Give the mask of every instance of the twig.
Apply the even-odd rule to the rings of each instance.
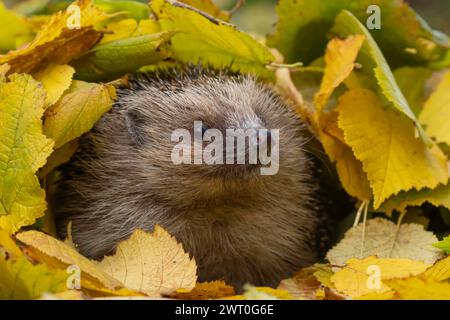
[[[365,241],[365,233],[367,218],[369,202],[366,200],[363,202],[365,203],[364,210],[363,222],[362,229],[361,249],[360,252],[360,259],[364,258],[363,257]]]
[[[353,226],[354,227],[356,227],[358,225],[361,215],[362,212],[365,205],[365,202],[368,200],[363,200],[359,208],[358,209],[355,219]]]
[[[389,254],[389,257],[391,257],[397,241],[401,224],[402,221],[406,213],[406,211],[403,211],[399,216],[397,220],[396,232],[395,233],[394,240],[391,247]]]

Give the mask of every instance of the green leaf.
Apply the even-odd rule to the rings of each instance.
[[[335,0],[331,1],[317,0],[280,0],[277,6],[277,11],[279,18],[275,32],[268,39],[268,45],[279,49],[285,57],[287,62],[301,61],[307,64],[324,53],[327,41],[327,32],[332,26],[336,16],[345,9],[351,12],[364,24],[370,15],[366,11],[370,5],[376,5],[380,7],[381,15],[381,29],[370,30],[373,36],[389,60],[390,65],[395,66],[421,64],[428,62],[441,60],[444,56],[450,42],[446,36],[431,29],[421,17],[402,0]],[[405,52],[405,48],[411,48]]]
[[[50,270],[45,264],[34,265],[24,257],[22,257],[16,261],[6,260],[0,257],[0,299],[34,299],[39,298],[42,294],[47,292],[54,293],[67,290],[66,284],[67,276],[68,276],[66,272],[61,270]]]
[[[433,246],[437,248],[442,249],[445,253],[450,254],[450,236],[447,236],[447,237],[437,243],[433,244]]]
[[[393,73],[396,81],[398,85],[405,97],[414,114],[418,116],[422,108],[422,105],[424,101],[425,81],[431,76],[432,70],[427,68],[421,67],[407,67],[409,66],[396,69]]]
[[[109,110],[115,98],[115,91],[113,86],[77,81],[73,81],[72,85],[68,92],[54,105],[48,109],[44,123],[44,133],[55,141],[55,148],[59,148],[68,142],[76,138],[89,131],[105,112]]]
[[[45,193],[41,188],[35,172],[45,164],[47,157],[51,154],[54,142],[43,135],[41,118],[44,112],[45,92],[42,86],[30,76],[13,74],[10,78],[10,82],[0,83],[0,135],[1,139],[0,146],[0,227],[11,233],[16,232],[20,227],[32,224],[35,220],[43,215],[46,208]]]
[[[173,53],[173,58],[183,62],[196,63],[200,61],[204,63],[209,64],[216,68],[230,67],[231,70],[246,73],[251,73],[265,77],[270,77],[274,74],[265,67],[275,59],[267,48],[245,33],[238,31],[234,27],[219,21],[212,21],[198,13],[188,9],[174,6],[169,3],[162,0],[155,0],[151,2],[151,7],[161,25],[162,30],[177,31],[178,33],[173,36],[171,41]]]
[[[390,68],[376,42],[368,31],[351,12],[344,10],[337,17],[332,32],[337,34],[342,37],[347,37],[356,34],[363,34],[366,38],[362,47],[359,53],[357,61],[362,64],[362,71],[368,74],[374,73],[381,92],[394,107],[413,121],[423,140],[430,145],[430,140],[426,135],[403,94],[397,84]]]
[[[106,0],[93,0],[94,4],[102,10],[108,13],[126,12],[128,17],[133,18],[137,20],[148,19],[150,15],[150,7],[146,4],[134,1]]]
[[[75,78],[88,81],[113,80],[127,73],[135,71],[141,67],[159,62],[170,56],[169,41],[174,32],[168,32],[142,35],[113,41],[96,46],[86,54],[81,57],[72,63],[76,70]]]

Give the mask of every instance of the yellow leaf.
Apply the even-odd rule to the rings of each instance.
[[[325,58],[326,66],[319,91],[315,94],[314,101],[318,109],[319,115],[325,107],[329,98],[334,90],[349,76],[353,69],[355,60],[364,41],[365,36],[357,34],[359,35],[353,35],[343,40],[336,38],[332,39],[328,44],[326,49]]]
[[[65,243],[43,233],[36,231],[25,231],[16,235],[16,238],[25,244],[29,246],[29,249],[35,259],[48,265],[58,268],[66,268],[67,266],[74,265],[78,266],[82,272],[82,281],[87,280],[94,283],[98,286],[102,285],[109,289],[114,289],[123,286],[120,282],[102,271],[96,264],[80,254],[73,248]]]
[[[19,260],[15,261],[6,260],[0,257],[0,299],[34,299],[39,297],[45,292],[59,292],[67,290],[66,285],[67,273],[62,270],[50,270],[44,264],[34,265],[23,256]]]
[[[5,82],[7,81],[6,76],[10,68],[11,67],[7,64],[3,64],[1,65],[0,66],[0,83]]]
[[[338,113],[335,111],[330,112],[322,112],[321,116],[319,137],[324,149],[332,162],[336,162],[336,168],[341,184],[347,193],[361,200],[368,200],[372,198],[372,193],[367,176],[363,169],[362,163],[354,155],[352,149],[344,142],[344,133],[337,125],[337,117]]]
[[[446,282],[436,282],[423,279],[417,277],[413,277],[408,279],[401,279],[391,280],[387,282],[390,287],[396,291],[400,298],[407,300],[450,300],[450,283]]]
[[[74,290],[67,290],[62,292],[51,294],[53,293],[45,293],[41,296],[39,300],[86,300],[89,298],[80,291]]]
[[[344,94],[339,100],[338,110],[340,114],[338,124],[343,130],[346,143],[352,148],[357,159],[361,161],[373,191],[374,197],[374,206],[376,210],[385,199],[404,190],[427,188],[434,188],[440,183],[446,183],[448,179],[448,170],[445,156],[436,146],[430,150],[421,140],[416,139],[414,134],[415,130],[414,125],[405,117],[390,108],[385,108],[374,93],[365,89],[352,89]]]
[[[326,266],[327,265],[316,264],[315,266],[316,268],[316,272],[315,270],[314,275],[319,282],[324,286],[330,288],[332,287],[331,278],[333,274],[333,273],[330,267]]]
[[[33,29],[31,24],[25,18],[20,16],[14,12],[9,10],[5,8],[4,4],[0,2],[0,20],[2,23],[3,28],[0,28],[0,52],[15,49],[17,40],[21,41],[23,39],[27,39],[33,35]]]
[[[216,280],[218,281],[204,282],[200,283],[196,283],[195,287],[191,291],[184,289],[179,289],[173,294],[170,297],[175,299],[190,300],[220,299],[226,297],[232,296],[236,293],[233,287],[228,285],[222,280]]]
[[[92,4],[90,0],[77,0],[73,5],[79,6],[80,12],[80,28],[72,27],[68,28],[68,22],[73,20],[72,17],[73,13],[69,11],[61,11],[53,15],[50,20],[40,30],[32,42],[18,49],[2,56],[0,54],[0,64],[7,63],[11,66],[11,72],[24,73],[32,73],[44,67],[49,63],[62,64],[66,64],[73,58],[84,52],[94,45],[101,38],[101,33],[93,27],[106,18],[106,15]]]
[[[346,267],[336,273],[331,277],[331,281],[337,290],[352,298],[374,293],[381,294],[391,290],[383,281],[398,278],[403,278],[419,274],[427,269],[429,265],[419,261],[404,259],[379,259],[372,256],[364,259],[351,259],[346,263]],[[372,282],[369,276],[374,277],[373,271],[376,267],[379,272],[379,287],[376,281]]]
[[[66,65],[61,65],[51,64],[46,67],[34,75],[34,78],[43,84],[45,89],[47,93],[46,100],[46,106],[49,106],[57,102],[64,92],[66,90],[69,88],[72,81],[72,77],[75,72],[74,68],[70,66]]]
[[[244,288],[245,292],[244,293],[245,300],[293,300],[294,298],[290,293],[284,290],[269,288],[271,287],[257,287],[249,285],[245,285]]]
[[[126,288],[110,289],[106,288],[105,286],[101,285],[97,282],[93,282],[86,279],[82,279],[81,284],[82,288],[80,289],[85,293],[91,297],[143,297],[143,294]]]
[[[105,34],[99,43],[99,45],[111,42],[117,40],[135,36],[160,32],[160,26],[156,21],[149,19],[139,21],[139,22],[134,19],[126,19],[111,23],[106,26],[106,29],[113,33]]]
[[[76,138],[89,131],[105,112],[109,110],[115,98],[115,90],[113,86],[91,83],[86,83],[79,81],[73,81],[71,88],[57,103],[47,110],[46,116],[44,122],[44,133],[55,141],[55,148],[59,148],[68,142]]]
[[[11,237],[9,233],[4,230],[0,229],[0,259],[2,258],[6,260],[8,258],[13,260],[17,260],[19,258],[23,256],[22,252]]]
[[[78,140],[72,140],[61,147],[55,150],[47,160],[46,164],[39,172],[39,177],[46,177],[48,174],[61,165],[70,161],[71,157],[75,154],[79,146]]]
[[[426,231],[422,225],[410,223],[401,224],[399,229],[395,224],[387,219],[376,218],[366,221],[364,243],[361,241],[363,228],[363,222],[346,232],[344,238],[328,252],[326,257],[332,264],[341,265],[346,261],[361,254],[361,246],[364,244],[364,249],[361,257],[374,256],[381,258],[403,258],[422,261],[431,264],[443,256],[441,251],[432,245],[438,241],[436,237],[432,232]]]
[[[426,128],[427,134],[435,138],[438,143],[445,143],[450,146],[450,72],[447,72],[435,91],[434,91],[426,102],[420,115],[419,120]]]
[[[189,258],[188,254],[184,252],[183,247],[169,234],[161,227],[155,226],[153,233],[147,233],[141,230],[136,230],[129,239],[122,242],[117,246],[116,254],[112,256],[107,256],[99,263],[99,268],[106,273],[122,282],[124,286],[130,289],[145,293],[150,296],[168,295],[179,289],[184,289],[189,290],[194,288],[197,279],[196,272],[196,264],[194,260]]]
[[[395,297],[395,292],[393,291],[386,291],[388,292],[378,293],[371,293],[356,297],[355,300],[387,300],[394,299]]]
[[[53,142],[42,133],[42,123],[41,118],[44,111],[45,92],[41,85],[28,75],[19,75],[15,74],[10,77],[10,82],[0,83],[0,135],[1,139],[0,150],[0,227],[12,234],[24,226],[34,223],[36,219],[42,216],[47,206],[45,199],[45,192],[41,188],[35,172],[45,164],[47,158],[52,152]]]
[[[247,34],[239,31],[235,28],[229,25],[218,22],[213,22],[195,11],[183,8],[177,7],[163,0],[152,0],[151,7],[159,22],[163,31],[180,31],[172,37],[171,41],[175,59],[189,63],[196,63],[201,60],[204,63],[210,64],[214,67],[219,68],[228,67],[234,71],[246,72],[268,77],[272,76],[272,72],[265,67],[275,59],[268,49]]]
[[[450,279],[450,256],[447,256],[447,257],[441,260],[436,263],[422,274],[421,275],[422,278],[426,278],[427,280],[438,281],[442,281]]]

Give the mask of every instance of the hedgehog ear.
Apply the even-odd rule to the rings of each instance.
[[[131,138],[135,143],[139,145],[143,145],[147,143],[148,139],[147,134],[145,130],[145,122],[144,115],[138,110],[134,108],[131,108],[126,111],[125,120],[128,132]]]

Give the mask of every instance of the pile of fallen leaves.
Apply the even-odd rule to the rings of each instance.
[[[112,297],[195,299],[450,299],[450,186],[449,182],[450,125],[450,42],[446,35],[431,29],[407,4],[399,0],[308,0],[280,0],[277,9],[279,20],[273,35],[258,39],[238,30],[229,23],[230,13],[219,9],[210,0],[150,1],[79,0],[71,4],[63,0],[32,0],[9,9],[0,3],[0,19],[5,27],[0,30],[0,213],[0,298],[82,299]],[[59,166],[68,161],[77,149],[79,136],[89,131],[114,102],[116,86],[126,84],[126,74],[200,62],[218,69],[226,67],[241,73],[250,73],[274,85],[294,106],[321,143],[339,178],[337,183],[357,202],[353,226],[327,254],[325,263],[302,269],[290,279],[283,280],[277,288],[246,287],[244,294],[237,296],[233,288],[222,281],[198,284],[196,263],[176,240],[159,226],[151,233],[136,230],[130,238],[120,243],[115,254],[97,262],[83,257],[69,238],[64,241],[56,240],[50,203],[55,190]],[[434,206],[440,218],[440,235],[425,230],[430,221],[424,214],[424,203]],[[381,10],[381,29],[369,30],[366,25],[369,5],[377,5]]]

